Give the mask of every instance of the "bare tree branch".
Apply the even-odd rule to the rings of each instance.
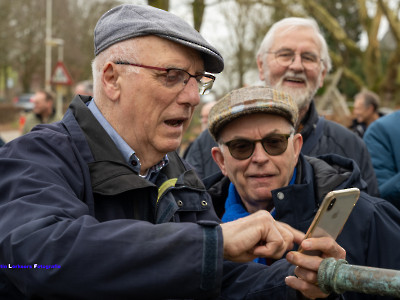
[[[205,5],[204,0],[194,0],[192,4],[193,18],[194,24],[194,28],[198,31],[200,32],[200,30],[202,23],[205,7]]]
[[[399,1],[399,6],[397,10],[397,14],[390,9],[387,4],[386,1],[382,0],[378,0],[379,6],[382,10],[387,18],[389,23],[389,25],[396,40],[399,45],[400,41],[400,22],[397,16],[399,15],[400,6],[400,2]]]
[[[332,33],[336,40],[343,43],[347,47],[349,51],[353,52],[355,54],[360,54],[360,50],[355,42],[347,37],[347,35],[343,28],[340,25],[337,20],[333,18],[325,8],[313,0],[302,0],[302,4],[306,10],[328,30]]]

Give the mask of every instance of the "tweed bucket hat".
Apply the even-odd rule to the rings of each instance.
[[[218,73],[222,71],[224,67],[224,62],[221,54],[202,37],[199,32],[186,22],[177,16],[166,11],[146,5],[142,5],[122,4],[111,9],[102,16],[98,21],[94,31],[94,51],[96,56],[101,52],[116,43],[129,39],[142,36],[153,35],[161,37],[199,51],[204,61],[205,71],[212,73]]]
[[[298,115],[298,108],[296,104],[288,94],[266,87],[256,86],[251,87],[246,87],[232,91],[217,102],[210,111],[208,121],[208,127],[211,134],[216,141],[218,140],[220,131],[230,122],[242,116],[257,113],[263,113],[279,115],[285,118],[294,126],[296,126]]]

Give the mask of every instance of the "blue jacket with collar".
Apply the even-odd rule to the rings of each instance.
[[[379,189],[381,197],[389,201],[399,209],[400,209],[400,139],[400,109],[378,119],[368,126],[364,136],[364,140],[371,155],[372,163],[374,167],[379,185]]]
[[[89,98],[80,99],[77,95],[61,122],[36,127],[33,131],[9,143],[0,149],[0,250],[0,299],[166,299],[171,298],[220,299],[296,299],[296,293],[285,285],[284,278],[293,273],[293,266],[283,259],[270,267],[253,263],[239,264],[223,260],[223,248],[222,233],[209,196],[200,180],[174,152],[169,154],[170,163],[160,172],[155,185],[140,178],[124,160],[114,144],[84,104]]]

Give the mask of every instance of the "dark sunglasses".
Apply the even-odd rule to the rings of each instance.
[[[272,156],[276,156],[281,154],[285,152],[287,148],[288,144],[288,140],[292,133],[289,134],[271,134],[267,136],[262,139],[257,140],[237,139],[232,140],[223,144],[227,146],[231,155],[236,159],[240,160],[244,160],[250,158],[254,151],[256,142],[261,142],[265,152]]]

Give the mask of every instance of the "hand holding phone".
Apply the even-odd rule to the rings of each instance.
[[[335,241],[344,226],[349,216],[359,197],[360,193],[359,188],[349,188],[347,189],[332,191],[327,194],[321,204],[306,234],[305,239],[312,237],[332,237]],[[300,252],[311,255],[319,255],[319,251],[304,251],[300,246],[299,251]]]

